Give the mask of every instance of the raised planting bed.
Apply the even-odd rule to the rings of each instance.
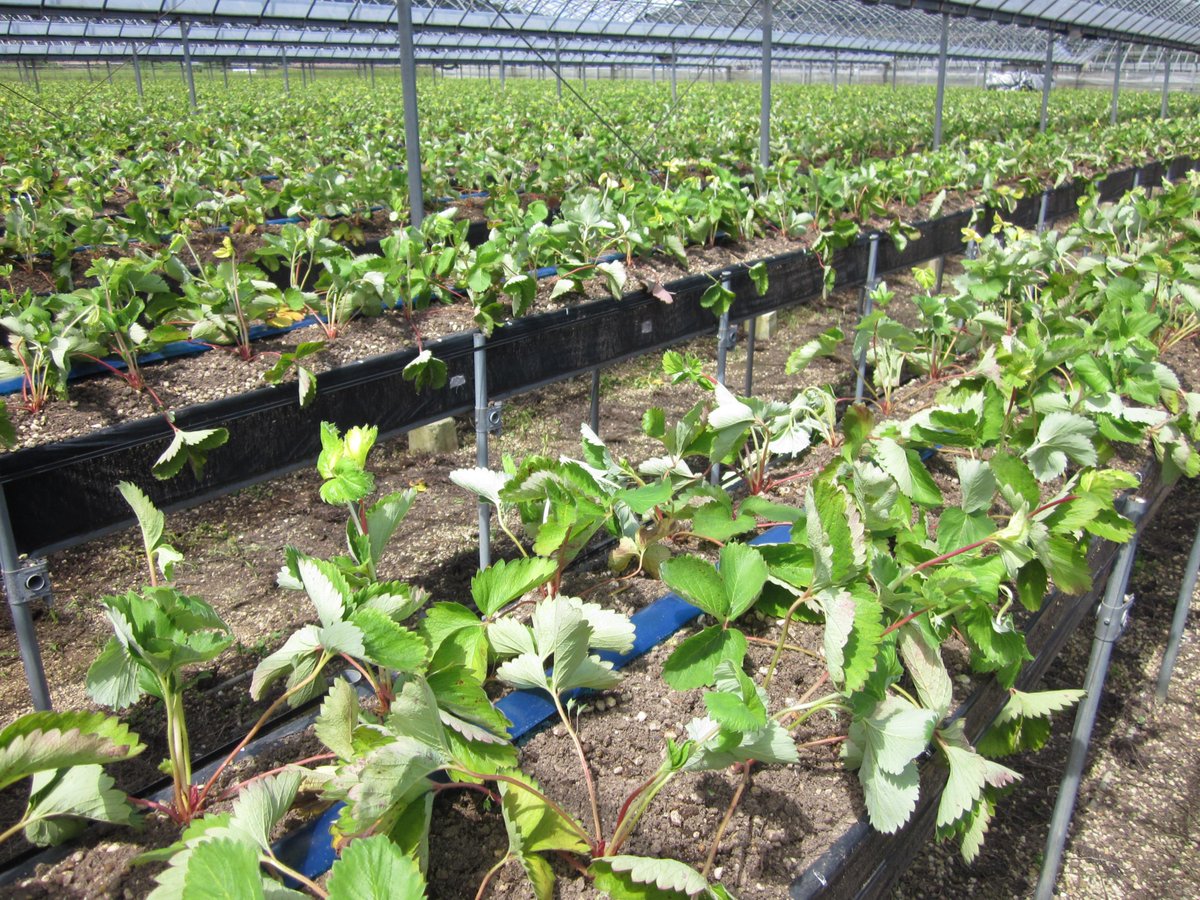
[[[895,310],[879,287],[880,310],[859,331],[877,362],[904,345],[917,378],[904,384],[901,365],[875,367],[878,412],[852,404],[838,421],[838,390],[810,385],[784,404],[738,398],[711,382],[700,359],[670,353],[662,370],[678,391],[701,399],[687,413],[650,409],[642,419],[650,450],[628,462],[584,430],[581,464],[535,449],[504,471],[456,469],[452,482],[495,507],[519,555],[420,605],[403,585],[377,580],[375,563],[397,531],[408,500],[365,476],[374,432],[324,430],[321,496],[347,523],[350,556],[310,556],[292,540],[279,586],[306,592],[322,624],[306,624],[256,669],[254,696],[282,676],[297,693],[341,654],[377,689],[379,720],[339,681],[333,687],[315,734],[328,748],[322,773],[324,802],[343,801],[338,830],[379,845],[414,810],[418,818],[417,844],[432,826],[430,884],[434,897],[458,896],[465,882],[525,894],[525,871],[545,881],[553,861],[531,853],[566,849],[579,865],[557,870],[560,896],[589,895],[623,873],[677,859],[750,899],[778,896],[827,849],[827,837],[851,830],[839,848],[849,876],[826,864],[820,878],[880,891],[890,876],[854,824],[865,806],[872,828],[890,834],[929,815],[939,782],[923,753],[948,762],[960,783],[938,801],[937,818],[973,829],[1015,773],[979,755],[1004,756],[1011,736],[976,740],[1027,661],[1035,678],[1087,604],[1064,596],[1095,590],[1107,560],[1100,541],[1129,539],[1133,528],[1113,507],[1116,490],[1141,489],[1153,507],[1162,499],[1157,475],[1136,479],[1150,441],[1166,467],[1163,481],[1200,470],[1196,409],[1196,346],[1169,318],[1142,318],[1143,380],[1105,381],[1129,362],[1120,339],[1145,302],[1167,303],[1148,282],[1108,289],[1108,268],[1063,262],[1060,245],[1011,230],[986,241],[947,306],[929,294],[930,271],[913,274],[912,310]],[[1186,183],[1138,206],[1163,265],[1183,265],[1195,240],[1178,225],[1200,205],[1194,186]],[[547,693],[560,725],[530,737],[518,760],[488,699],[503,692],[495,683]],[[644,569],[709,617],[681,642],[658,644],[617,678],[588,648],[631,655],[695,615],[676,600],[668,603],[668,628],[637,630],[658,587]],[[565,568],[610,521],[629,567],[589,585]],[[1105,229],[1130,208],[1090,209],[1068,236],[1111,261],[1135,240]],[[1015,257],[1024,261],[1010,294],[977,299],[970,288]],[[259,860],[322,894],[299,867],[248,846],[247,877],[260,879]],[[513,802],[553,813],[557,846],[521,844],[539,831]],[[1076,699],[1068,692],[1042,698],[1017,718],[1041,719]],[[745,498],[708,482],[715,464],[745,482]],[[782,519],[787,544],[740,543]],[[93,683],[107,685],[123,643],[112,641]],[[433,773],[478,779],[487,787],[461,794]],[[579,687],[597,689],[572,716],[560,705]],[[294,772],[277,780],[288,809],[298,786]],[[375,606],[376,599],[395,610],[387,631]],[[513,711],[521,731],[542,715]]]
[[[472,335],[460,334],[430,344],[429,349],[448,366],[446,388],[417,392],[401,372],[417,355],[415,348],[386,354],[321,374],[315,400],[305,409],[298,408],[294,388],[263,387],[238,396],[183,408],[176,413],[176,426],[191,431],[223,426],[229,430],[229,442],[212,454],[200,480],[187,473],[165,482],[151,480],[150,469],[173,435],[161,416],[127,423],[71,439],[0,455],[0,475],[18,552],[37,556],[132,524],[133,518],[111,487],[122,479],[138,483],[161,508],[178,509],[278,475],[312,461],[318,452],[317,423],[328,420],[343,426],[365,422],[376,424],[384,435],[397,434],[444,417],[466,413],[474,408]],[[500,399],[716,330],[714,316],[697,301],[720,272],[688,277],[667,286],[676,300],[666,305],[644,291],[521,319],[497,329],[487,348],[489,397]],[[813,255],[801,250],[767,260],[770,288],[765,296],[757,296],[745,265],[731,268],[728,281],[736,296],[730,315],[735,321],[810,300],[823,290],[823,269]],[[920,235],[900,251],[886,238],[879,239],[877,274],[881,275],[960,250],[971,211],[966,210],[917,226]],[[865,282],[870,242],[865,238],[837,253],[833,261],[839,287],[852,287]],[[1051,215],[1072,213],[1088,182],[1080,181],[1050,192]],[[1114,173],[1099,183],[1100,197],[1112,200],[1131,187],[1139,167]],[[1004,218],[1029,227],[1037,222],[1041,195],[1023,199]],[[1174,178],[1191,167],[1191,160],[1174,160],[1167,169]],[[1156,164],[1142,181],[1164,170]]]

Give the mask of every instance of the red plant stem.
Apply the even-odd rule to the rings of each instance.
[[[238,794],[243,789],[252,783],[283,771],[294,766],[300,766],[337,758],[335,753],[329,752],[312,756],[265,771],[243,781],[230,786],[218,796],[218,802],[230,799]]]
[[[495,792],[482,785],[468,782],[454,782],[445,784],[435,783],[432,787],[432,791],[436,794],[452,790],[471,790],[481,793],[497,804],[501,802],[501,797]]]
[[[906,577],[933,566],[992,542],[994,536],[990,536],[981,540],[933,558],[922,563],[915,567]],[[934,608],[930,606],[919,609],[905,616],[883,631],[883,637],[891,633]],[[1031,513],[1031,517],[1062,504],[1078,499],[1077,495],[1069,495],[1049,502],[1040,506]]]
[[[628,796],[622,805],[619,811],[613,833],[615,837],[619,834],[621,827],[627,816],[634,800],[654,783],[659,776],[657,772],[656,774],[637,786]]]
[[[785,484],[802,479],[811,477],[819,471],[818,469],[804,471],[788,476],[768,481],[763,490],[764,493]]]
[[[713,867],[720,843],[749,784],[751,770],[754,760],[748,760],[741,766],[742,772],[742,779],[716,832],[701,874],[707,879]]]
[[[807,742],[795,745],[797,749],[807,749],[814,748],[819,746],[835,744],[844,741],[848,739],[848,735],[838,735]]]

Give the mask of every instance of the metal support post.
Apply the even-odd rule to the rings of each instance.
[[[752,317],[747,320],[747,353],[745,374],[744,395],[748,397],[753,395],[753,368],[756,339],[756,329],[757,321],[756,317]]]
[[[1133,598],[1126,598],[1126,590],[1137,547],[1137,532],[1121,549],[1109,577],[1104,596],[1099,608],[1090,659],[1084,686],[1085,695],[1078,708],[1071,738],[1071,750],[1050,825],[1043,865],[1035,894],[1036,900],[1051,900],[1059,872],[1064,845],[1076,800],[1092,731],[1101,697],[1113,647],[1125,627]],[[1144,499],[1134,498],[1123,504],[1122,513],[1136,525],[1144,513],[1147,505]]]
[[[373,91],[376,86],[375,63],[371,61],[368,65],[371,87]]]
[[[838,89],[839,59],[839,53],[836,49],[833,56],[832,79],[832,84],[835,91]]]
[[[1047,130],[1048,122],[1048,107],[1053,77],[1053,56],[1054,36],[1052,32],[1047,32],[1046,55],[1044,71],[1044,78],[1039,125],[1039,132],[1043,133]]]
[[[943,13],[940,36],[937,83],[933,137],[933,142],[932,146],[935,151],[940,148],[942,140],[944,103],[948,55],[949,13]]]
[[[1119,99],[1121,70],[1126,52],[1124,45],[1118,43],[1115,52],[1114,74],[1110,110],[1110,125],[1116,125],[1118,118],[1118,109]]]
[[[499,58],[499,76],[500,86],[502,90],[506,87],[506,66],[503,52],[501,52]]]
[[[895,91],[897,87],[897,80],[899,60],[898,56],[893,58],[892,64],[891,81],[891,87],[892,91]]]
[[[488,404],[486,349],[486,337],[481,333],[477,333],[473,336],[474,358],[476,450],[477,466],[486,469],[489,465],[488,442],[489,425],[488,420],[489,409]],[[490,503],[481,499],[478,504],[479,542],[479,568],[483,569],[490,565]]]
[[[188,89],[190,107],[193,111],[197,108],[197,104],[193,69],[188,38],[189,28],[188,21],[181,21],[180,26],[181,31],[182,47],[184,59],[183,63],[185,72],[185,77]]]
[[[677,77],[677,70],[676,47],[672,43],[671,50],[671,66],[670,70],[671,80],[672,102],[677,104],[678,100]]]
[[[599,432],[600,402],[600,367],[592,369],[591,378],[590,403],[589,423],[593,433],[598,436]]]
[[[767,168],[770,164],[770,151],[772,55],[772,0],[762,0],[762,59],[759,162],[762,167]]]
[[[91,66],[90,60],[86,60],[85,63],[86,70],[89,83],[94,80],[92,71]]]
[[[1156,699],[1160,702],[1166,701],[1171,676],[1178,654],[1192,599],[1200,572],[1200,525],[1198,527],[1179,592],[1173,620],[1158,679],[1156,693]]]
[[[52,705],[31,610],[29,606],[30,592],[41,595],[48,584],[44,572],[25,571],[19,561],[7,504],[0,488],[0,567],[3,573],[4,586],[21,657],[35,711],[50,710]]]
[[[869,236],[869,249],[867,277],[863,290],[860,303],[860,317],[865,317],[871,313],[873,306],[871,294],[874,289],[877,267],[879,235],[876,233]],[[866,381],[866,346],[860,352],[856,361],[857,374],[856,379],[855,402],[863,400]]]
[[[561,102],[562,98],[562,85],[563,79],[561,65],[561,49],[556,46],[555,53],[554,75],[555,73],[557,99]]]
[[[401,69],[407,179],[409,192],[410,220],[413,227],[420,227],[424,214],[421,153],[420,149],[417,95],[417,79],[413,37],[411,0],[396,0],[401,59]]]
[[[1171,67],[1171,57],[1168,52],[1165,59],[1164,77],[1162,90],[1161,101],[1160,118],[1167,118],[1169,113],[1169,98]]]
[[[726,367],[728,350],[731,343],[731,334],[729,313],[727,309],[720,317],[718,331],[717,364],[716,381],[723,386],[726,382]],[[719,486],[721,475],[720,462],[713,462],[710,472],[710,483],[714,486]],[[725,270],[721,275],[721,284],[726,290],[730,290],[730,283],[731,273]]]
[[[1051,189],[1047,188],[1042,195],[1037,226],[1038,233],[1044,232],[1046,225],[1046,220],[1048,212],[1048,207]]]
[[[223,82],[225,90],[228,90],[229,84],[228,65],[226,62],[222,62]]]
[[[285,89],[285,93],[290,96],[290,86],[288,62],[286,54],[281,52],[283,77]]]
[[[143,85],[140,60],[138,55],[135,50],[132,54],[132,61],[136,88],[139,99],[144,99]]]
[[[105,66],[106,74],[105,79],[111,86],[112,82],[112,72],[111,61],[105,59]]]
[[[40,82],[37,72],[37,65],[36,61],[30,61],[28,65],[28,70],[36,93],[41,94]]]

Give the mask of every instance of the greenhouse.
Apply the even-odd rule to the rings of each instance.
[[[1199,621],[1193,611],[1200,550],[1200,1],[1170,0],[0,0],[0,560],[8,614],[0,630],[0,894],[24,897],[614,898],[1077,897],[1200,895]]]

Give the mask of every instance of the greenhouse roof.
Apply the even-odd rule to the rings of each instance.
[[[938,56],[942,23],[941,12],[950,15],[949,57],[1036,64],[1045,57],[1045,43],[1029,27],[1056,31],[1055,62],[1082,65],[1097,51],[1085,38],[1133,41],[1175,50],[1200,51],[1200,0],[957,0],[951,3],[938,0],[774,0],[771,44],[778,62],[817,58],[835,52],[863,57]],[[415,0],[412,12],[417,52],[424,61],[455,53],[458,57],[519,62],[526,53],[544,62],[558,49],[568,61],[587,54],[594,64],[678,59],[680,63],[733,62],[758,58],[762,40],[763,0],[437,0]],[[0,41],[29,43],[21,55],[34,55],[55,45],[77,43],[73,56],[108,55],[113,42],[153,49],[182,40],[180,22],[190,23],[189,39],[199,44],[218,44],[235,54],[239,46],[258,54],[269,47],[305,48],[357,59],[364,49],[395,48],[397,6],[390,0],[0,0]]]

